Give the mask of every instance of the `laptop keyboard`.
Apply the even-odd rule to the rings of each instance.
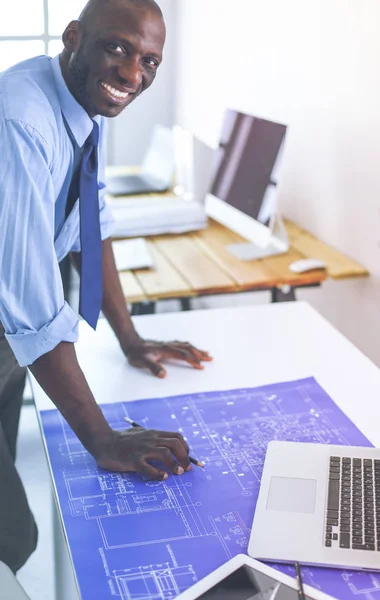
[[[329,479],[325,534],[325,546],[335,548],[357,549],[369,551],[380,551],[380,460],[330,456],[329,466]]]

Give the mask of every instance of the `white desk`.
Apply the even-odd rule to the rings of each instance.
[[[141,336],[159,339],[180,339],[190,341],[199,347],[211,351],[215,361],[207,365],[203,373],[184,366],[169,366],[167,380],[158,380],[128,365],[108,324],[104,321],[100,322],[96,334],[84,323],[81,327],[81,336],[77,349],[80,362],[98,402],[106,403],[172,395],[241,387],[251,387],[314,376],[326,391],[375,446],[380,446],[380,370],[306,303],[290,303],[256,307],[223,309],[137,317],[133,320]],[[32,382],[37,411],[54,407],[37,383]],[[65,570],[58,572],[58,588],[62,590],[70,577],[70,569],[66,565]],[[75,593],[67,591],[60,596],[66,600],[76,598]],[[57,557],[60,561],[62,547],[57,544]]]
[[[0,600],[30,600],[29,596],[27,596],[25,592],[10,569],[4,563],[0,561]]]

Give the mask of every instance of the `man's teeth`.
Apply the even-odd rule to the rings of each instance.
[[[126,99],[129,95],[129,93],[124,93],[103,82],[101,82],[101,84],[109,93],[118,98],[122,99]]]

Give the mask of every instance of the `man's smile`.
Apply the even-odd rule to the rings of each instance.
[[[106,83],[102,81],[99,81],[100,85],[107,94],[113,101],[114,102],[120,104],[124,104],[129,98],[132,94],[129,92],[121,92],[121,91]]]

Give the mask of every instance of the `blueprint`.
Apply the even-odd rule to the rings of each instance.
[[[83,600],[102,600],[118,598],[122,600],[170,600],[238,553],[246,553],[267,445],[270,440],[289,440],[306,442],[359,445],[371,444],[334,403],[313,378],[258,388],[213,392],[131,402],[120,402],[101,406],[106,418],[114,429],[126,429],[125,415],[147,428],[178,431],[188,440],[192,455],[205,464],[205,470],[196,467],[182,476],[171,476],[164,482],[147,481],[137,474],[121,474],[102,471],[83,447],[58,411],[42,411],[41,418],[67,536]],[[332,595],[340,600],[380,600],[380,574],[303,568],[304,581]],[[294,576],[291,567],[281,566],[282,570]]]

